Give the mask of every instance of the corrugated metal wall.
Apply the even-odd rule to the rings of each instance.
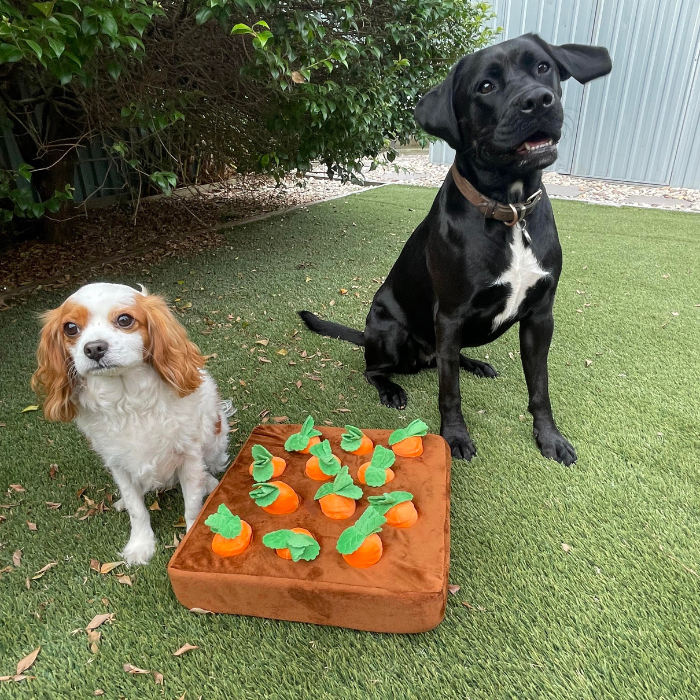
[[[613,58],[613,73],[584,87],[572,80],[564,82],[565,125],[558,162],[551,169],[576,175],[637,182],[700,188],[700,2],[696,0],[493,0],[496,17],[492,24],[505,28],[498,40],[510,39],[526,32],[536,32],[551,43],[580,43],[605,45]],[[445,153],[443,147],[437,145],[430,150],[433,162],[451,162],[453,154]]]

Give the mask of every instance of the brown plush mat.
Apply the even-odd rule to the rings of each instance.
[[[413,633],[430,630],[442,622],[446,601],[449,564],[449,506],[451,457],[448,445],[440,436],[429,434],[423,438],[424,452],[420,458],[397,458],[393,468],[397,478],[381,488],[362,486],[357,481],[357,469],[370,458],[351,455],[339,449],[343,429],[317,426],[354,479],[364,492],[353,518],[337,522],[326,518],[313,498],[321,483],[305,477],[304,468],[309,455],[285,452],[283,445],[289,435],[299,431],[299,425],[258,426],[205,504],[196,521],[172,557],[167,570],[177,599],[188,608],[196,607],[211,611],[336,626],[379,632]],[[368,570],[349,567],[335,548],[337,538],[367,507],[366,496],[396,490],[412,492],[420,520],[411,528],[397,529],[385,525],[380,535],[385,550],[380,561]],[[287,469],[278,479],[292,486],[303,500],[297,511],[289,515],[269,515],[248,496],[253,480],[248,470],[252,462],[251,449],[256,442],[287,461]],[[253,542],[241,556],[223,558],[211,552],[212,534],[203,521],[223,503],[253,527]],[[261,543],[263,535],[275,529],[307,528],[321,544],[321,554],[313,561],[286,562]],[[363,430],[371,440],[386,447],[391,430]]]

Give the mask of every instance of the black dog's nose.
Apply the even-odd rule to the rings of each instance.
[[[526,114],[531,114],[542,109],[547,109],[554,104],[554,96],[551,91],[544,87],[539,87],[525,94],[521,99],[520,106],[521,111]]]
[[[85,354],[90,360],[98,361],[105,355],[109,347],[107,342],[103,340],[97,340],[85,344],[84,349]]]

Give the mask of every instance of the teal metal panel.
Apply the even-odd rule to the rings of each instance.
[[[613,72],[607,78],[586,85],[572,170],[574,174],[628,181],[659,184],[669,184],[683,126],[687,120],[700,37],[700,3],[696,0],[599,0],[593,43],[607,46],[613,59]]]

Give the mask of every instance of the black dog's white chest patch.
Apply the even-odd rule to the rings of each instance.
[[[517,314],[518,310],[528,291],[532,287],[542,278],[548,276],[549,272],[541,267],[530,246],[525,244],[524,234],[521,222],[512,227],[512,236],[510,246],[511,257],[508,268],[495,280],[494,285],[509,285],[510,289],[505,308],[493,319],[492,331],[496,330],[500,325]]]

